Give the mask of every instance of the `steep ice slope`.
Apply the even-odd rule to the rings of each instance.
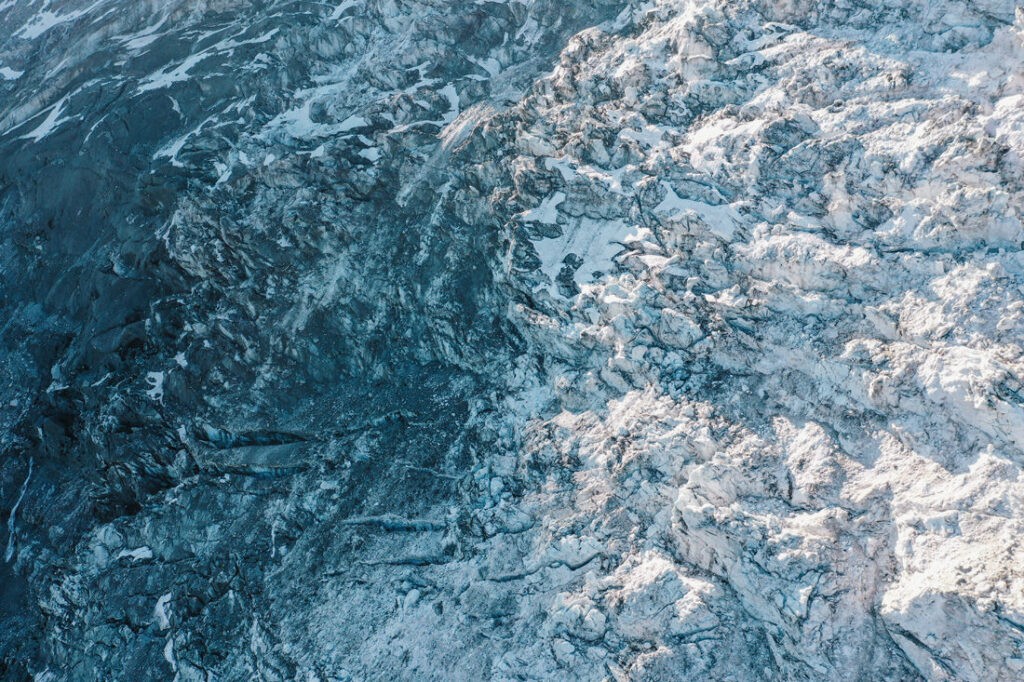
[[[1,567],[3,673],[45,679],[915,679],[1012,680],[1024,675],[1024,599],[1018,543],[1024,521],[1022,355],[1024,13],[1011,2],[387,2],[38,2],[0,3],[0,208],[4,315],[2,504],[10,559]]]

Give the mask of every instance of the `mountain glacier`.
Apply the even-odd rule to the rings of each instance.
[[[0,0],[0,545],[0,678],[14,680],[733,680],[1022,680],[1024,666],[1024,8],[1012,0],[342,0]]]

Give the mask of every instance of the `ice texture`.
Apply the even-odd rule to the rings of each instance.
[[[30,0],[0,3],[0,533],[0,678],[50,680],[843,680],[1007,681],[1024,679],[1024,12],[1013,0],[477,0],[473,2],[358,0],[298,4],[275,0]]]

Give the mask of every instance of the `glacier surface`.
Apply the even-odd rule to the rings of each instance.
[[[475,0],[346,0],[340,4],[271,0],[8,0],[0,8],[0,533],[0,678],[15,680],[856,680],[1016,681],[1024,677],[1024,11],[1014,0]]]

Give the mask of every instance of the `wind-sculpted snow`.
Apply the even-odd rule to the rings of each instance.
[[[8,679],[1007,680],[1024,677],[1024,351],[1024,11],[1009,0],[917,2],[689,1],[615,2],[346,0],[337,4],[177,0],[160,2],[17,0],[0,9],[0,276],[3,312],[0,490],[6,562],[0,565],[0,675]]]

